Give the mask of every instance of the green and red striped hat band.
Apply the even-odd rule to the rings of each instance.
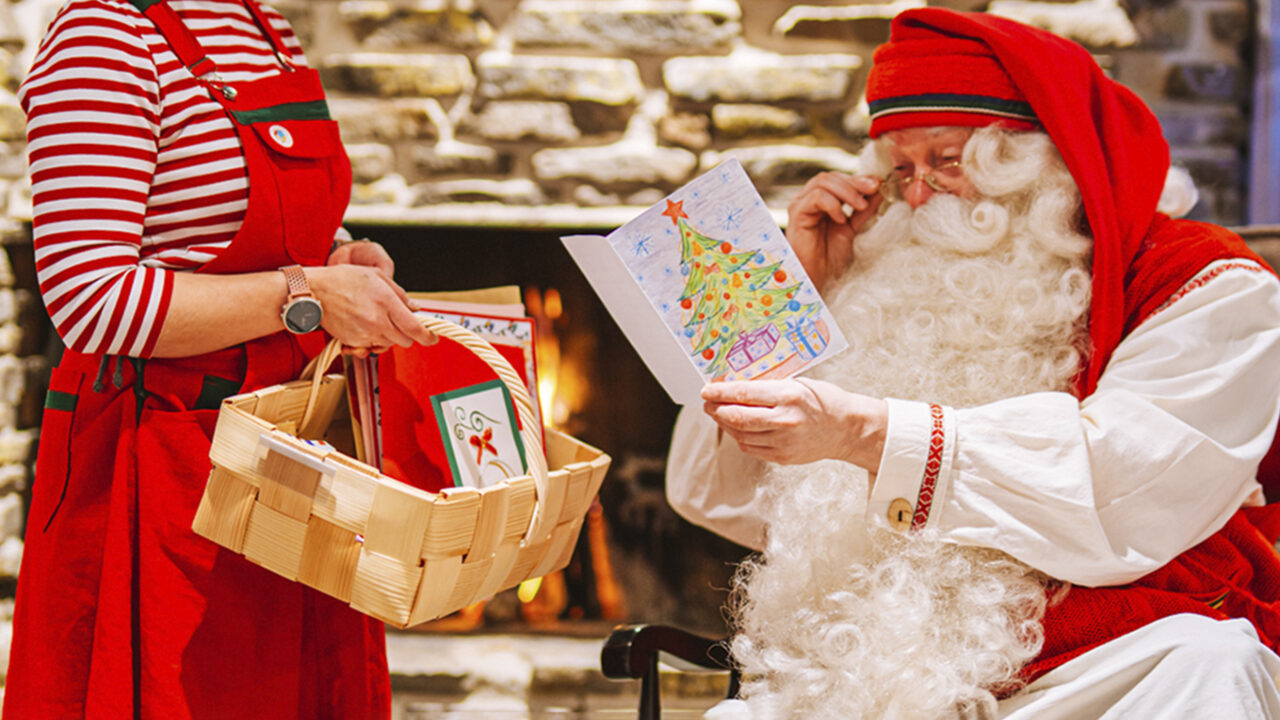
[[[985,43],[963,38],[934,37],[930,38],[891,41],[877,49],[867,83],[866,95],[871,119],[870,135],[874,138],[886,132],[916,127],[954,126],[979,127],[997,123],[1010,129],[1029,130],[1039,127],[1034,111]]]

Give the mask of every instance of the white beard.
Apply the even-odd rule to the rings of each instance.
[[[902,534],[877,529],[864,521],[868,478],[864,471],[843,462],[826,461],[803,466],[772,467],[768,479],[767,543],[762,557],[745,563],[736,584],[733,653],[745,676],[743,694],[753,718],[935,719],[993,712],[995,691],[1015,687],[1017,671],[1040,651],[1048,579],[999,551],[945,543],[929,532]],[[1045,211],[1062,204],[1062,197],[1041,202],[1039,191],[1033,203],[1026,193],[1002,202],[971,202],[940,194],[913,214],[905,203],[896,204],[857,241],[857,258],[828,299],[851,348],[809,374],[857,393],[967,407],[1037,391],[1068,390],[1081,361],[1090,280],[1087,270],[1088,239],[1068,231],[1072,212]]]

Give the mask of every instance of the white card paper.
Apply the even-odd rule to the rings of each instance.
[[[561,239],[635,349],[671,397],[679,404],[698,404],[700,387],[711,381],[790,377],[847,348],[847,342],[770,213],[739,163],[733,159],[703,174],[607,236],[574,236]]]
[[[495,380],[432,396],[431,400],[439,428],[444,439],[455,485],[484,488],[523,474],[526,470],[523,454],[523,445],[512,410],[509,392],[500,380]]]

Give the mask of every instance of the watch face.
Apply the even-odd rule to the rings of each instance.
[[[313,331],[319,327],[322,319],[322,310],[320,304],[312,298],[299,298],[290,304],[284,311],[284,321],[287,329],[294,333],[305,333]]]

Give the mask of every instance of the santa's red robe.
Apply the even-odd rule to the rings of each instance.
[[[1153,572],[1128,585],[1095,588],[1072,587],[1064,599],[1048,608],[1044,617],[1045,643],[1040,655],[1024,669],[1023,676],[1028,681],[1102,644],[1164,617],[1180,613],[1193,613],[1217,619],[1246,618],[1254,625],[1263,644],[1280,652],[1280,556],[1274,548],[1280,533],[1280,504],[1240,508],[1220,531]],[[1238,258],[1265,264],[1235,234],[1214,225],[1157,217],[1130,267],[1124,282],[1124,336],[1163,306],[1177,297],[1206,266],[1216,261]],[[1258,477],[1270,497],[1280,486],[1280,476],[1274,463],[1280,443],[1275,443]],[[1092,350],[1109,356],[1114,347],[1105,345]],[[1085,379],[1084,396],[1093,391]]]

